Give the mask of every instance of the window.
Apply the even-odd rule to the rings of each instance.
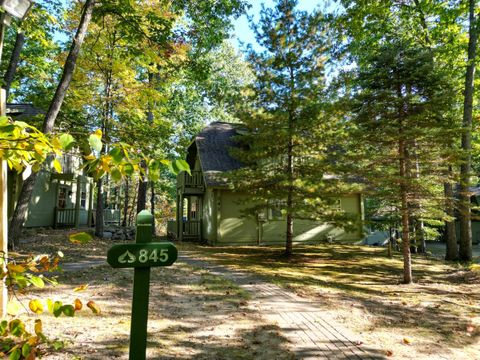
[[[268,220],[282,220],[286,218],[285,216],[286,212],[286,202],[284,201],[277,200],[275,201],[271,201],[269,202],[268,213]]]
[[[67,192],[67,188],[62,186],[62,187],[59,188],[58,201],[58,208],[63,209],[67,208],[66,207]]]
[[[86,193],[87,192],[83,191],[81,192],[80,205],[82,208],[86,208]]]

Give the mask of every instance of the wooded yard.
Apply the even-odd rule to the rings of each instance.
[[[386,249],[382,248],[330,244],[296,247],[293,257],[289,259],[284,256],[280,247],[204,247],[184,243],[179,245],[180,251],[220,264],[254,273],[307,298],[320,299],[323,310],[336,313],[337,318],[362,335],[368,344],[379,344],[383,349],[390,350],[399,358],[439,358],[474,359],[480,351],[479,337],[480,333],[480,273],[471,270],[467,267],[420,255],[413,258],[415,284],[408,286],[401,284],[402,260],[399,253],[391,259],[387,258]]]
[[[295,256],[289,259],[282,255],[282,247],[228,247],[214,248],[183,243],[177,244],[180,253],[249,272],[321,304],[320,310],[330,314],[356,333],[367,345],[377,347],[385,353],[400,359],[428,359],[433,358],[474,359],[479,350],[480,322],[480,274],[463,266],[449,264],[420,255],[414,258],[416,284],[412,285],[401,285],[402,265],[400,255],[396,254],[393,259],[387,259],[385,249],[331,244],[295,247]],[[249,295],[231,282],[200,269],[178,262],[172,268],[157,268],[152,271],[148,350],[147,357],[157,359],[294,359],[294,355],[288,351],[289,343],[275,324],[265,322],[261,314],[248,307]],[[45,359],[89,359],[126,358],[128,350],[133,273],[132,269],[113,269],[103,262],[107,249],[114,243],[96,238],[90,243],[83,245],[70,243],[67,231],[31,233],[20,254],[40,254],[61,250],[64,254],[65,272],[57,276],[61,285],[31,291],[20,297],[26,304],[30,298],[50,298],[67,303],[79,298],[85,303],[92,299],[102,311],[96,316],[87,309],[77,312],[73,318],[62,316],[57,318],[47,313],[39,315],[43,322],[44,331],[51,340],[57,339],[65,343],[65,348],[55,352],[47,351]],[[37,316],[23,314],[27,326],[32,325]],[[86,289],[77,293],[73,289],[89,284]]]

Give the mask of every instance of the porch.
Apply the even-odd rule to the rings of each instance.
[[[71,208],[64,208],[54,207],[54,228],[67,227],[75,227],[86,226],[90,227],[94,225],[93,219],[93,215],[96,210],[90,210]],[[120,225],[120,210],[106,209],[104,211],[104,225],[113,224]]]
[[[177,221],[173,220],[169,220],[167,223],[167,231],[168,235],[177,239],[197,241],[201,241],[202,237],[202,224],[201,220],[184,220],[179,224],[181,228],[177,230]],[[177,235],[179,231],[181,233],[181,237]]]

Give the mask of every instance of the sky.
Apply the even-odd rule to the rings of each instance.
[[[249,44],[249,43],[255,46],[256,41],[255,40],[253,31],[249,27],[247,17],[246,15],[243,15],[233,23],[234,27],[233,36],[233,43],[238,49],[242,48],[239,42],[244,42],[245,46]],[[248,0],[248,3],[252,6],[248,11],[248,15],[253,15],[255,19],[259,19],[259,15],[261,8],[262,3],[267,7],[274,7],[274,0]],[[326,1],[324,0],[299,0],[297,8],[300,10],[311,11],[318,7],[321,4],[325,5]]]

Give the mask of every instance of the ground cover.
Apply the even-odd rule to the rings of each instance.
[[[231,282],[202,270],[179,262],[168,268],[156,268],[152,270],[149,317],[149,334],[147,358],[152,359],[292,359],[293,355],[288,350],[288,341],[280,335],[276,326],[265,322],[261,316],[248,308],[248,294]],[[44,332],[52,339],[65,341],[66,347],[56,352],[47,352],[43,359],[127,359],[128,349],[133,272],[129,269],[113,269],[106,265],[91,265],[105,259],[106,252],[113,242],[96,239],[85,245],[69,243],[66,231],[46,231],[31,235],[22,245],[21,255],[46,253],[61,250],[69,263],[83,264],[83,269],[58,274],[59,285],[31,291],[19,297],[26,303],[33,298],[49,298],[71,304],[77,297],[83,301],[92,300],[100,307],[101,313],[97,316],[87,309],[76,313],[75,317],[55,317],[46,313],[39,315],[43,322]],[[33,325],[36,315],[25,313],[20,315],[29,325]],[[73,292],[74,288],[89,284],[82,292]]]
[[[451,264],[421,255],[414,256],[413,263],[415,285],[401,285],[402,260],[399,254],[390,259],[383,248],[364,247],[333,244],[325,244],[313,246],[298,246],[294,248],[294,256],[289,259],[282,256],[282,247],[210,247],[184,243],[179,246],[182,253],[187,254],[236,269],[244,270],[258,275],[268,281],[290,289],[302,296],[317,301],[323,310],[331,312],[348,327],[361,334],[365,342],[382,348],[387,355],[403,359],[475,359],[480,352],[480,274],[458,264]]]

